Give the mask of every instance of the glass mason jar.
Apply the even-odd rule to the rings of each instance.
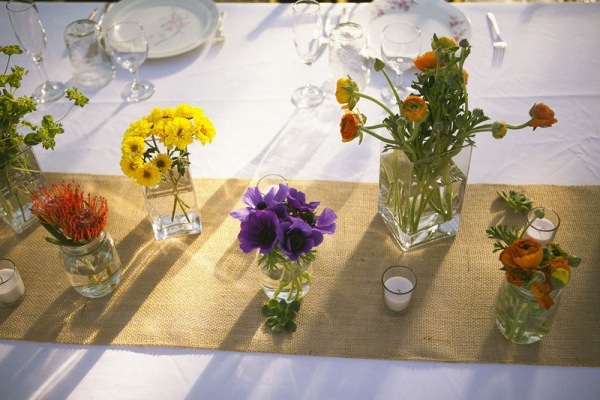
[[[496,324],[502,335],[514,343],[523,344],[530,344],[541,340],[544,335],[549,332],[552,322],[559,307],[560,299],[560,288],[549,293],[555,303],[550,309],[546,309],[537,301],[529,290],[521,286],[516,286],[504,280],[499,291],[496,307]]]
[[[455,236],[458,230],[470,163],[472,146],[466,146],[413,162],[402,150],[396,149],[386,151],[383,143],[380,159],[379,194],[379,212],[400,248],[405,251],[435,240]]]
[[[270,298],[282,299],[289,303],[295,300],[300,300],[307,294],[310,289],[311,283],[311,277],[310,272],[312,263],[302,258],[295,261],[291,261],[287,259],[278,263],[272,268],[268,268],[263,261],[262,254],[259,253],[257,259],[258,265],[262,273],[261,284],[264,293]]]
[[[37,220],[30,210],[31,206],[30,196],[38,188],[43,185],[43,181],[39,165],[31,147],[25,145],[20,152],[9,161],[0,166],[0,218],[12,228],[17,233],[21,233],[36,222]]]
[[[121,263],[112,238],[107,232],[102,232],[98,237],[86,245],[78,246],[60,246],[60,257],[67,277],[72,286],[77,292],[86,297],[95,298],[104,296],[112,292],[121,281]]]
[[[161,179],[158,185],[142,188],[148,212],[148,216],[152,226],[156,240],[161,240],[172,237],[202,233],[202,226],[197,207],[197,199],[193,182],[188,165],[186,166],[182,175],[175,168],[161,174]]]

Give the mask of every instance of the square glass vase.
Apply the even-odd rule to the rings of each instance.
[[[471,157],[472,145],[468,145],[412,162],[404,151],[397,149],[387,149],[383,145],[380,160],[379,189],[379,203],[378,212],[388,227],[394,240],[404,252],[434,241],[455,236],[458,232]]]
[[[181,175],[176,168],[162,173],[160,182],[156,186],[142,188],[148,213],[156,241],[174,237],[202,233],[202,225],[197,205],[197,199],[193,182],[188,165]]]

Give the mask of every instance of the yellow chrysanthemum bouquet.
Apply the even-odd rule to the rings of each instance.
[[[154,108],[150,113],[139,120],[132,123],[125,132],[122,141],[122,155],[120,166],[125,175],[133,179],[140,185],[146,188],[146,200],[148,200],[150,189],[159,185],[164,186],[162,192],[169,191],[173,198],[169,223],[175,222],[178,207],[180,208],[187,223],[190,223],[189,209],[193,206],[186,203],[182,198],[182,181],[191,181],[189,173],[189,157],[188,146],[197,140],[203,145],[211,143],[216,134],[214,125],[201,108],[186,104],[182,104],[174,108]],[[151,214],[151,218],[154,227],[158,222]],[[152,207],[149,203],[148,208],[152,215]],[[164,220],[163,215],[158,220]]]

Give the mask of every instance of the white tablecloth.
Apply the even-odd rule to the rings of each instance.
[[[291,93],[308,79],[293,46],[290,4],[235,4],[219,3],[217,8],[228,12],[225,28],[227,40],[216,56],[208,58],[204,47],[175,57],[146,61],[139,73],[157,86],[155,95],[140,104],[124,104],[118,95],[131,74],[121,70],[107,87],[90,93],[90,105],[76,110],[64,121],[66,133],[58,138],[55,152],[35,149],[43,170],[119,175],[120,137],[128,124],[155,107],[189,103],[203,107],[218,128],[213,145],[191,147],[194,177],[257,177],[269,172],[278,172],[291,179],[324,179],[367,182],[376,182],[380,143],[367,137],[363,143],[341,143],[338,131],[340,111],[331,94],[318,109],[298,110],[290,102]],[[130,398],[141,399],[186,398],[331,398],[434,398],[457,399],[488,398],[592,399],[600,397],[600,368],[589,368],[367,360],[161,348],[79,346],[0,340],[1,398]],[[477,138],[469,178],[469,183],[494,183],[579,185],[600,184],[600,59],[596,55],[600,33],[600,4],[524,4],[462,3],[455,5],[471,20],[473,52],[467,63],[471,107],[482,107],[491,118],[522,123],[534,102],[543,102],[553,107],[559,121],[553,128],[512,132],[500,142],[486,133]],[[39,9],[47,29],[46,67],[51,78],[67,82],[71,79],[70,66],[62,39],[62,29],[73,20],[86,17],[99,3],[39,3]],[[485,18],[486,11],[494,11],[509,45],[501,68],[493,68],[491,40]],[[335,81],[328,76],[327,53],[311,69],[312,80],[330,90]],[[16,43],[4,6],[0,14],[0,45]],[[344,6],[350,8],[353,19],[368,11],[369,4],[321,4],[338,16]],[[31,70],[23,88],[30,91],[40,79],[31,61],[23,56],[18,62]],[[381,77],[374,75],[367,91],[376,94],[382,87]],[[67,106],[64,102],[41,106],[40,111],[58,112]],[[360,108],[373,120],[378,119],[378,110],[364,103]]]

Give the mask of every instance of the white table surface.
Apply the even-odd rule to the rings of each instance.
[[[318,109],[298,110],[289,102],[292,91],[307,79],[292,42],[290,4],[219,3],[217,7],[228,12],[225,28],[227,40],[216,57],[208,58],[205,47],[172,58],[146,61],[139,73],[157,86],[153,98],[138,104],[123,104],[118,93],[131,76],[122,69],[108,86],[96,92],[87,92],[91,101],[87,108],[75,110],[65,121],[66,133],[58,138],[55,152],[35,149],[43,170],[119,175],[120,137],[128,124],[147,113],[153,107],[189,103],[203,107],[218,128],[213,145],[192,147],[193,177],[257,177],[275,171],[291,179],[325,179],[345,181],[376,182],[380,143],[367,138],[362,145],[341,143],[338,131],[340,111],[331,94]],[[281,398],[324,399],[433,398],[456,399],[595,399],[600,398],[600,368],[507,365],[351,359],[165,348],[68,345],[0,340],[0,398],[171,399],[268,399]],[[559,121],[553,128],[512,132],[500,142],[485,134],[479,136],[472,158],[469,183],[600,185],[600,58],[596,55],[600,33],[600,4],[560,3],[462,3],[455,5],[471,20],[473,52],[468,61],[470,105],[483,108],[490,117],[516,123],[525,121],[529,108],[537,101],[553,107]],[[49,77],[67,82],[72,77],[62,37],[62,29],[73,20],[86,17],[99,3],[38,3],[48,37],[46,60]],[[484,13],[494,11],[509,45],[501,68],[491,68],[492,45]],[[312,80],[330,89],[334,83],[328,79],[327,52],[312,68]],[[3,4],[0,13],[0,44],[16,43]],[[368,4],[321,4],[338,16],[344,6],[351,8],[354,18],[367,10]],[[23,88],[30,91],[40,79],[30,59],[22,57],[19,63],[32,71]],[[383,85],[380,76],[373,76],[367,91],[376,95]],[[64,102],[41,106],[40,111],[58,112],[66,107]],[[373,120],[378,119],[378,110],[361,102],[361,109]]]

